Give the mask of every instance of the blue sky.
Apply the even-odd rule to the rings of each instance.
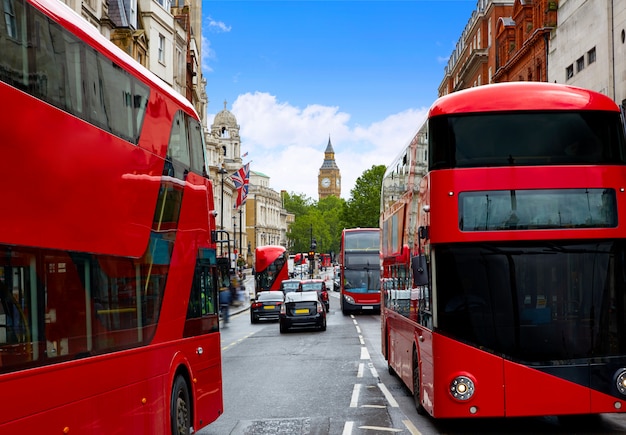
[[[209,125],[227,100],[227,108],[235,115],[240,126],[242,153],[249,152],[243,163],[251,161],[251,170],[269,175],[272,189],[301,194],[317,200],[317,177],[330,136],[342,178],[342,197],[348,199],[358,177],[373,165],[389,165],[416,132],[428,108],[436,98],[447,61],[477,4],[477,0],[346,1],[323,0],[311,1],[203,0],[202,56],[203,72],[207,82]]]

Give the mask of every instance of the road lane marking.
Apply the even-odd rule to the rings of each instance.
[[[356,408],[358,405],[358,399],[360,394],[361,384],[355,384],[354,387],[351,399],[350,406],[352,408]]]
[[[378,386],[389,403],[391,407],[399,407],[399,405],[385,385],[383,383],[379,383]]]
[[[403,420],[403,422],[408,431],[413,435],[421,435],[421,433],[413,424],[410,420]]]
[[[368,353],[367,347],[361,347],[361,354],[360,359],[363,360],[369,360],[370,358],[369,351]]]
[[[388,428],[384,427],[370,426],[359,426],[359,429],[372,430],[379,432],[402,432],[402,429]]]
[[[363,376],[364,367],[364,363],[360,363],[358,369],[357,374],[357,378],[362,378]]]
[[[375,368],[374,364],[370,362],[368,365],[370,369],[370,371],[373,377],[378,379],[379,377],[376,369]]]
[[[240,343],[254,334],[257,331],[254,331],[243,337],[228,344],[229,345],[222,346],[221,350],[224,351]]]
[[[344,427],[342,434],[343,435],[351,435],[353,429],[354,423],[355,422],[350,421],[346,421]]]

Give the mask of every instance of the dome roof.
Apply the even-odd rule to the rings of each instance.
[[[226,109],[227,102],[224,100],[224,109],[218,113],[216,115],[214,119],[213,125],[217,125],[233,127],[237,127],[237,121],[235,117],[231,112]]]

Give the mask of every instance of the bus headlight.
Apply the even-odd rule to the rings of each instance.
[[[345,301],[351,304],[353,304],[355,303],[354,298],[348,295],[344,294],[343,296],[344,296]]]
[[[622,368],[618,369],[614,376],[615,381],[617,389],[619,393],[626,396],[626,368]]]
[[[464,401],[469,400],[473,396],[475,389],[475,385],[472,379],[467,376],[461,375],[454,378],[450,384],[450,392],[454,398],[460,401]]]

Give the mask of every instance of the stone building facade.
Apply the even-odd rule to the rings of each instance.
[[[144,0],[59,0],[65,3],[127,54],[156,75],[191,102],[194,106],[205,127],[206,125],[206,112],[208,101],[206,94],[206,81],[203,76],[201,65],[202,2],[186,0]]]
[[[270,245],[280,245],[288,248],[286,235],[288,224],[294,221],[294,215],[289,213],[283,208],[282,195],[270,187],[270,177],[260,172],[255,171],[251,171],[248,198],[246,205],[246,212],[248,219],[246,223],[249,243],[248,245],[252,254],[257,246]]]
[[[549,81],[592,89],[610,97],[620,105],[626,98],[626,2],[617,0],[560,0],[558,4],[558,16],[556,30],[551,41],[548,58],[549,65],[548,76]]]

